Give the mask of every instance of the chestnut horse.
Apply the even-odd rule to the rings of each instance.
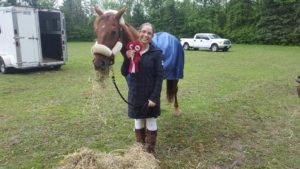
[[[128,42],[137,40],[139,35],[138,31],[133,27],[129,24],[125,22],[122,16],[126,10],[126,7],[118,11],[111,10],[103,12],[95,6],[95,10],[98,15],[94,23],[94,27],[97,38],[95,44],[92,48],[92,52],[94,56],[93,62],[95,70],[100,72],[104,72],[108,73],[110,66],[114,64],[114,58],[116,54],[119,50],[125,59],[126,57],[126,46]],[[158,47],[162,49],[164,58],[163,57],[165,74],[165,79],[167,79],[167,98],[170,103],[174,102],[175,111],[174,114],[179,115],[180,114],[178,102],[177,97],[178,87],[178,83],[179,79],[183,77],[184,53],[179,41],[173,36],[167,33],[156,33],[152,40]],[[176,62],[180,61],[179,67]],[[160,40],[160,37],[164,37],[164,39]],[[171,41],[174,43],[167,43]],[[177,54],[179,50],[180,54]],[[167,70],[170,73],[166,73]]]

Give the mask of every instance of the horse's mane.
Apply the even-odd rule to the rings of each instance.
[[[124,24],[126,25],[122,25],[123,31],[123,32],[125,36],[121,37],[124,39],[122,40],[126,40],[126,39],[130,41],[134,41],[138,39],[138,32],[134,27],[127,23]]]
[[[121,52],[124,57],[126,56],[126,44],[130,41],[136,41],[138,38],[138,31],[132,26],[126,22],[125,23],[124,25],[121,25],[123,30],[123,34],[120,39],[123,44],[123,48],[122,48]]]
[[[96,16],[94,23],[94,29],[95,31],[100,20],[100,17],[98,16]]]

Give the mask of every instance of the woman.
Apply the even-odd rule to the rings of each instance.
[[[147,152],[154,153],[155,149],[156,140],[157,134],[157,127],[156,118],[161,114],[160,107],[160,95],[162,87],[163,76],[162,57],[162,53],[160,49],[155,47],[151,44],[152,39],[154,35],[154,27],[149,23],[145,23],[140,26],[139,32],[139,36],[138,41],[141,45],[142,49],[140,50],[140,54],[141,58],[137,66],[139,71],[134,73],[130,73],[129,83],[128,81],[129,87],[128,100],[132,105],[128,105],[128,117],[135,119],[135,127],[136,141],[145,145]],[[129,73],[130,59],[135,56],[135,50],[128,50],[126,53],[127,58],[124,61],[121,69],[122,75],[126,77]]]

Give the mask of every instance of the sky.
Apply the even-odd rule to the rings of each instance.
[[[61,6],[63,4],[63,0],[57,0],[59,6]]]

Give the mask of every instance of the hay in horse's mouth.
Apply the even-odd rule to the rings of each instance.
[[[110,68],[103,70],[97,70],[96,73],[96,80],[100,82],[104,82],[104,80],[106,80],[109,76],[109,74]]]

